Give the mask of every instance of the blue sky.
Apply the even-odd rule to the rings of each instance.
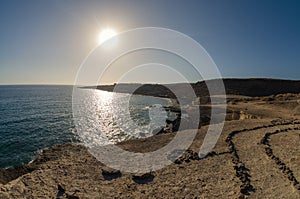
[[[118,31],[123,31],[134,28],[149,26],[165,27],[179,31],[188,35],[200,43],[211,56],[217,65],[223,77],[263,77],[293,79],[300,79],[300,2],[295,0],[284,1],[264,0],[260,1],[240,0],[209,0],[205,1],[197,0],[193,1],[165,0],[142,1],[134,0],[115,1],[63,0],[30,0],[22,1],[11,0],[1,1],[0,12],[0,84],[74,84],[76,73],[81,63],[87,55],[97,44],[97,38],[101,29],[108,26],[113,27]]]

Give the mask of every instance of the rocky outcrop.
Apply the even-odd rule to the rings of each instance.
[[[18,167],[0,170],[0,198],[128,198],[157,198],[161,197],[168,198],[243,198],[251,197],[268,198],[295,198],[300,197],[298,173],[286,160],[298,158],[287,150],[287,159],[282,155],[278,155],[274,149],[274,145],[280,146],[280,142],[273,139],[273,135],[286,135],[288,141],[291,130],[297,138],[300,127],[300,122],[297,117],[291,114],[297,96],[291,95],[286,102],[287,106],[281,105],[280,96],[275,96],[271,105],[266,101],[259,99],[259,109],[255,106],[258,100],[238,101],[232,110],[254,115],[260,111],[270,112],[269,119],[250,118],[235,120],[227,121],[220,138],[213,151],[200,159],[198,152],[207,130],[207,126],[201,127],[197,134],[194,143],[187,151],[172,151],[167,158],[174,160],[174,164],[169,165],[159,170],[143,174],[126,173],[106,166],[93,157],[82,144],[69,143],[44,149],[32,163]],[[167,145],[174,137],[176,133],[166,133],[147,138],[143,138],[121,142],[116,145],[125,150],[140,153],[152,152]],[[266,176],[270,176],[271,181],[279,184],[274,188],[269,182],[265,183]]]

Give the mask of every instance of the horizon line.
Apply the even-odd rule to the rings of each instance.
[[[109,85],[113,85],[118,83],[110,83],[93,85],[80,85],[70,84],[52,83],[7,83],[1,84],[0,82],[0,86],[90,86]],[[221,79],[226,80],[231,79],[248,80],[252,79],[256,79],[275,80],[294,81],[300,81],[300,79],[296,79],[290,78],[292,79],[282,78],[264,77],[226,77],[224,78],[218,78]],[[145,82],[140,83],[138,82],[121,82],[117,84],[173,84],[188,83],[186,82],[177,82],[163,83]],[[215,79],[210,79],[208,80],[201,80],[193,82],[189,82],[191,83],[195,83],[204,81],[217,80]]]

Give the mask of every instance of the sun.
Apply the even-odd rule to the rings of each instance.
[[[116,34],[117,36],[117,32],[114,30],[110,28],[105,28],[107,29],[104,29],[100,32],[98,40],[98,43],[101,44],[107,40],[115,36]]]

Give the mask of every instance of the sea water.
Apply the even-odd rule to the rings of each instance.
[[[110,144],[133,138],[152,135],[148,125],[154,121],[154,127],[160,127],[164,122],[165,117],[175,117],[171,115],[158,114],[156,117],[151,118],[151,110],[161,110],[161,107],[169,105],[169,100],[144,96],[130,96],[130,103],[126,102],[129,94],[111,93],[94,89],[80,89],[80,100],[76,97],[75,102],[80,104],[79,110],[77,104],[73,105],[81,114],[82,115],[74,114],[72,107],[72,103],[73,86],[17,85],[11,86],[0,86],[0,167],[3,168],[25,164],[33,160],[39,152],[46,147],[68,142],[75,142],[82,141],[81,131],[88,129],[88,136],[92,137],[95,132],[102,135],[105,135]]]

